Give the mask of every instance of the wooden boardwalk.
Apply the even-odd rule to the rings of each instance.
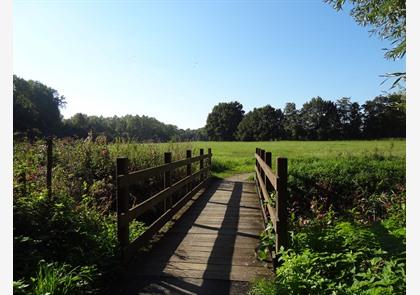
[[[247,292],[248,283],[255,278],[273,276],[270,266],[259,261],[256,257],[256,249],[263,226],[261,210],[256,192],[254,183],[238,181],[224,181],[218,180],[211,183],[207,189],[199,192],[193,199],[189,207],[175,223],[173,227],[158,241],[151,251],[133,263],[130,268],[130,276],[126,278],[125,289],[120,291],[125,294],[243,294]]]

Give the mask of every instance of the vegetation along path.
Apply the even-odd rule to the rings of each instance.
[[[205,191],[201,191],[195,196],[192,204],[184,213],[175,224],[153,248],[149,253],[131,265],[124,294],[243,294],[247,292],[249,282],[256,278],[272,277],[272,269],[258,260],[255,253],[258,246],[259,236],[263,228],[262,215],[254,183],[242,181],[214,180]]]

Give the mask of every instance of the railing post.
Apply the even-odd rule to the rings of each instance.
[[[201,158],[199,164],[199,168],[201,171],[204,167],[204,160],[202,159]],[[200,156],[203,156],[204,154],[204,149],[202,148],[201,147],[199,152]],[[203,178],[203,173],[200,173],[200,184],[203,181],[204,177]]]
[[[122,216],[127,213],[128,209],[128,203],[129,193],[128,186],[122,187],[119,182],[118,177],[120,175],[124,175],[128,174],[128,158],[117,158],[116,168],[117,182],[117,228],[118,240],[123,261],[126,259],[125,254],[125,250],[129,243],[129,225],[122,225]]]
[[[266,176],[264,171],[262,167],[260,167],[260,173],[263,183],[264,186],[266,186]],[[261,149],[260,154],[261,159],[265,162],[265,150]]]
[[[188,177],[191,175],[192,171],[192,166],[190,162],[188,165],[187,163],[186,169],[186,173]],[[191,150],[187,150],[186,153],[186,157],[187,159],[192,157],[192,154]],[[191,182],[186,185],[187,190],[187,194],[191,189],[192,185]]]
[[[164,189],[165,189],[171,186],[171,170],[167,170],[164,174]],[[165,198],[164,202],[163,207],[164,212],[166,212],[168,208],[168,203],[171,208],[173,204],[173,199],[172,194],[168,199],[169,199],[169,203]],[[164,163],[167,164],[172,162],[172,156],[171,152],[165,152],[164,155]]]
[[[276,244],[275,242],[276,250],[277,254],[281,246],[287,249],[288,245],[287,226],[288,221],[287,210],[287,173],[288,167],[287,158],[283,158],[277,157],[277,168],[276,199]]]
[[[212,152],[211,148],[208,148],[208,156],[209,154],[208,162],[208,166],[207,177],[206,177],[207,179],[209,175],[211,170]]]
[[[266,152],[265,155],[264,161],[271,169],[272,167],[272,153],[270,152]],[[265,180],[266,188],[268,192],[269,193],[273,191],[273,186],[267,176],[265,176]]]
[[[47,172],[46,181],[48,198],[51,199],[52,195],[52,153],[53,145],[52,140],[49,136],[46,141],[47,147]]]

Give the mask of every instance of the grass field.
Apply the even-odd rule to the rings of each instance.
[[[327,159],[350,156],[375,155],[401,157],[405,158],[406,141],[402,140],[395,140],[347,141],[290,141],[268,142],[192,142],[193,148],[212,148],[213,155],[213,175],[220,177],[226,177],[237,173],[252,172],[255,162],[254,158],[255,148],[258,147],[272,152],[273,162],[275,158],[279,156],[291,159],[312,158],[323,158]]]

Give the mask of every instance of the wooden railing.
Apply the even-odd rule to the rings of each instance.
[[[171,162],[171,153],[164,153],[164,164],[159,166],[146,169],[134,172],[128,172],[128,166],[129,162],[127,158],[117,158],[117,230],[120,253],[124,262],[127,262],[139,248],[143,246],[179,211],[204,184],[208,178],[211,165],[211,159],[212,155],[210,147],[207,155],[204,154],[204,149],[200,149],[200,155],[193,157],[191,151],[187,149],[186,158],[178,161]],[[163,189],[149,198],[129,209],[129,187],[143,180],[157,176],[163,176]],[[129,223],[140,216],[143,213],[163,202],[163,214],[159,217],[139,236],[132,242],[129,241]],[[174,170],[186,166],[186,176],[172,184],[172,174]],[[173,194],[186,187],[186,193],[173,205]],[[192,163],[199,162],[199,171],[192,173]]]
[[[265,226],[270,221],[272,222],[275,234],[275,253],[278,253],[281,246],[287,248],[288,244],[287,229],[287,222],[288,216],[286,204],[287,194],[287,158],[277,157],[277,170],[275,173],[272,169],[272,153],[256,147],[255,159],[256,157],[255,172],[255,178],[258,194],[262,208]]]

